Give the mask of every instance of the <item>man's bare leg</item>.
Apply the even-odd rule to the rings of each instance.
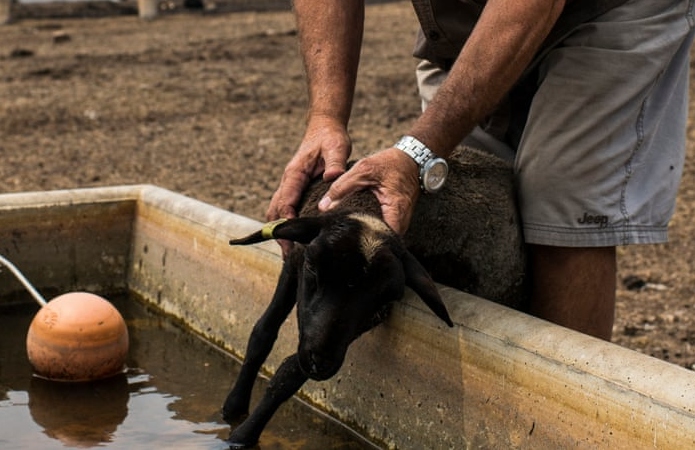
[[[530,245],[532,277],[532,291],[530,311],[533,315],[572,329],[607,340],[611,339],[615,311],[616,281],[616,251],[614,247],[579,248]]]

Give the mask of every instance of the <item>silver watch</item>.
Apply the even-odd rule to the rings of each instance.
[[[428,147],[417,139],[411,136],[404,136],[393,146],[407,154],[419,165],[419,174],[420,186],[423,191],[427,193],[434,193],[440,190],[445,183],[448,172],[448,165],[446,161],[432,152]]]

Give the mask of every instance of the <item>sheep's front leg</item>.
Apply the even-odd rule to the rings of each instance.
[[[228,443],[231,449],[244,449],[252,447],[256,444],[263,430],[280,405],[292,397],[305,382],[308,378],[300,368],[297,353],[286,359],[280,366],[275,374],[271,379],[264,395],[260,402],[251,415],[234,430],[228,439]]]
[[[286,263],[283,267],[273,299],[264,313],[254,326],[247,345],[246,355],[238,377],[233,388],[228,395],[224,403],[222,410],[223,419],[230,424],[237,421],[248,413],[252,388],[260,368],[270,352],[277,338],[279,329],[291,311],[296,301],[297,278],[296,271],[291,268],[291,264]]]

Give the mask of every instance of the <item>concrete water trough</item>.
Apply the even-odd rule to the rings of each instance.
[[[695,372],[576,333],[443,286],[441,291],[456,327],[445,327],[409,292],[386,323],[355,341],[340,372],[329,381],[307,383],[299,395],[387,449],[462,448],[630,448],[695,449]],[[281,265],[279,249],[273,242],[247,247],[229,247],[228,240],[257,230],[261,223],[156,187],[146,185],[0,195],[0,252],[15,264],[47,297],[67,291],[84,290],[103,293],[131,291],[186,323],[192,330],[241,357],[252,326],[270,300]],[[296,321],[290,317],[265,368],[269,374],[296,348]],[[24,288],[7,273],[0,273],[0,298],[9,303],[19,297]]]

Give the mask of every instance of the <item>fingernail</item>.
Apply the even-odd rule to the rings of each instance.
[[[320,201],[318,205],[318,209],[326,211],[325,210],[329,209],[330,206],[332,202],[331,198],[327,196],[324,196]]]

